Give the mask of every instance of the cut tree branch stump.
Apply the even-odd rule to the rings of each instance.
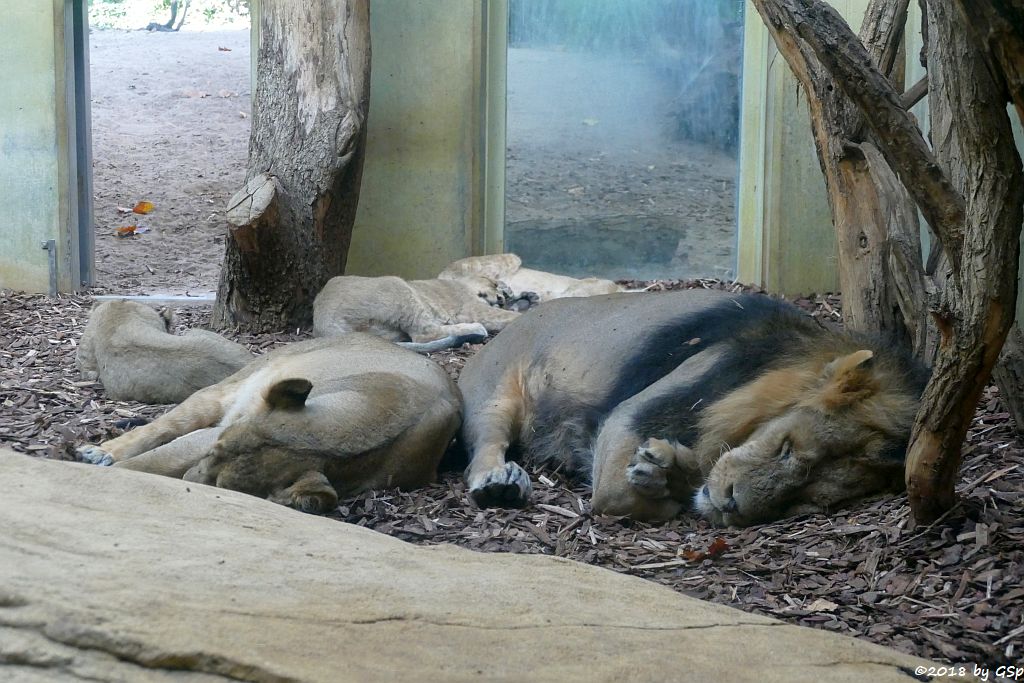
[[[246,185],[232,199],[228,208],[229,233],[212,322],[217,327],[238,327],[253,331],[279,330],[310,325],[313,299],[328,279],[343,272],[354,223],[362,169],[369,91],[369,0],[278,0],[261,5],[257,73]]]
[[[226,217],[230,225],[234,228],[238,228],[250,226],[262,216],[281,192],[281,186],[275,175],[261,173],[248,181],[245,187],[237,192],[229,202]]]

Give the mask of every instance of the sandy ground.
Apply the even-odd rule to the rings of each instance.
[[[250,123],[250,56],[248,30],[166,33],[94,29],[90,34],[96,240],[96,285],[103,291],[128,294],[139,293],[201,294],[214,292],[223,255],[224,205],[244,180]],[[132,207],[142,199],[153,203],[156,209],[145,217],[120,212],[117,207]],[[137,221],[147,232],[127,239],[115,236],[116,230]]]
[[[634,59],[562,51],[516,48],[508,52],[508,145],[506,235],[509,250],[519,253],[528,265],[578,276],[595,275],[612,278],[731,277],[735,267],[735,201],[737,166],[736,157],[699,144],[677,140],[671,131],[675,91],[667,77],[652,64]]]

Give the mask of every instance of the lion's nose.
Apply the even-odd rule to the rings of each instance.
[[[730,513],[735,512],[738,508],[738,504],[734,496],[734,490],[731,484],[726,491],[727,501],[722,505],[721,510],[724,512]]]

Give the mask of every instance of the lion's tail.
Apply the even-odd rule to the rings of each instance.
[[[464,335],[452,335],[428,342],[398,342],[399,346],[416,352],[425,354],[451,348],[457,348],[467,343],[476,344],[482,343],[486,339],[487,335],[477,334],[466,334]]]

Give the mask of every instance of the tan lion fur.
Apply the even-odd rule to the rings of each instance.
[[[460,424],[461,398],[457,388],[441,367],[426,358],[369,335],[355,333],[337,338],[306,340],[275,349],[219,383],[201,390],[155,421],[101,444],[80,446],[78,453],[84,461],[171,476],[245,492],[309,512],[326,512],[335,506],[339,496],[351,496],[372,488],[389,487],[414,488],[434,480],[439,461]]]
[[[354,332],[365,332],[396,342],[426,343],[446,338],[453,339],[467,335],[486,336],[497,332],[517,317],[517,313],[494,307],[504,302],[508,292],[497,283],[487,278],[475,276],[451,280],[406,280],[392,276],[373,277],[339,276],[329,280],[314,301],[314,335],[320,337],[338,336]]]
[[[876,491],[899,490],[902,485],[902,462],[888,462],[880,455],[887,442],[906,434],[919,406],[915,396],[888,390],[893,369],[873,362],[873,352],[865,349],[854,350],[825,347],[798,365],[771,371],[738,389],[709,407],[700,421],[700,436],[693,455],[706,480],[706,487],[695,495],[695,507],[707,517],[719,523],[742,525],[777,517],[827,509],[839,501],[855,499]],[[796,485],[790,480],[810,470],[820,473],[814,481]],[[780,450],[789,443],[788,466],[778,463]],[[829,462],[846,461],[845,471],[839,476]],[[799,492],[796,500],[787,502],[779,491]]]
[[[472,276],[481,276],[504,283],[511,289],[513,299],[518,299],[529,293],[535,294],[540,302],[559,298],[591,296],[625,291],[624,287],[612,281],[590,277],[580,279],[522,267],[521,258],[515,254],[507,253],[464,258],[449,264],[437,277],[443,280],[457,280]]]
[[[179,336],[170,333],[172,314],[166,310],[161,313],[142,303],[124,300],[101,303],[92,309],[77,350],[77,365],[84,379],[101,380],[108,397],[114,400],[132,400],[149,403],[178,403],[200,389],[220,381],[251,362],[254,357],[246,348],[207,330],[192,329]]]
[[[824,329],[788,304],[761,297],[705,291],[678,291],[557,300],[530,310],[467,362],[459,381],[466,405],[462,437],[471,458],[465,474],[470,495],[479,505],[514,506],[527,503],[532,487],[524,470],[505,456],[511,450],[535,461],[547,461],[592,483],[594,512],[655,520],[669,518],[691,504],[716,523],[741,525],[811,511],[828,511],[845,502],[902,487],[903,454],[926,373],[917,363],[888,347]]]

